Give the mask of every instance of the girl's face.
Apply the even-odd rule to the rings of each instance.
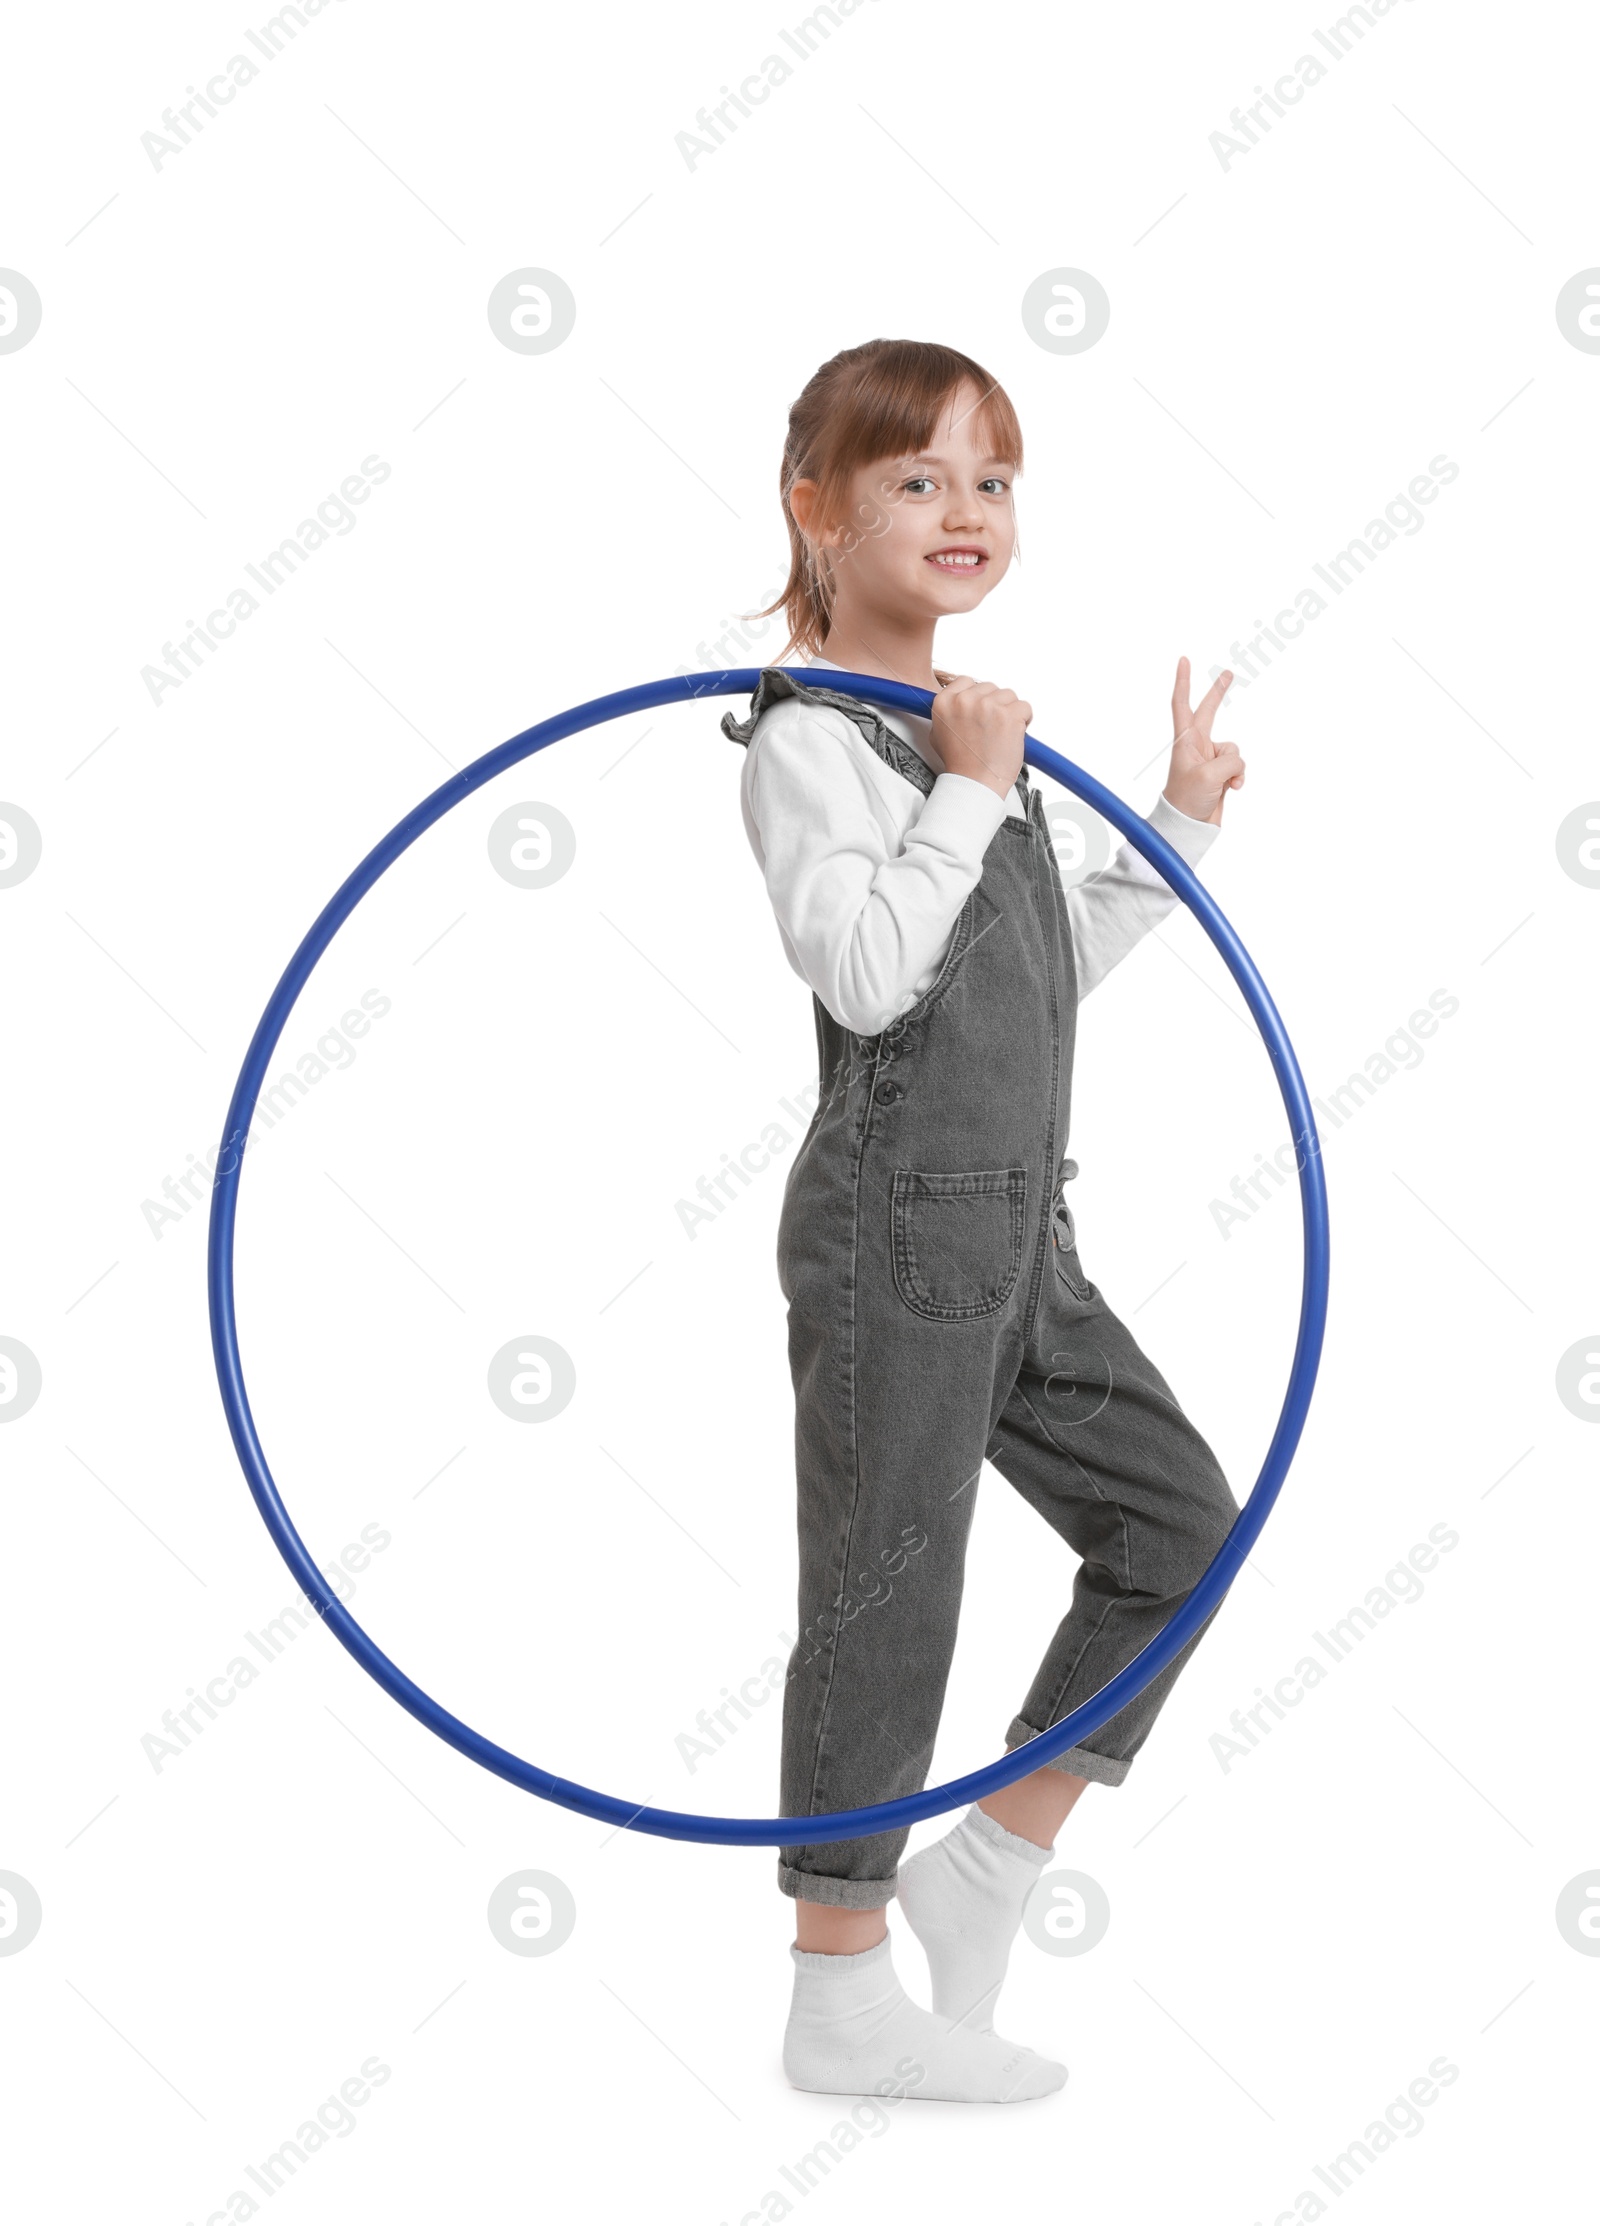
[[[915,456],[879,460],[858,470],[850,488],[845,518],[821,539],[835,583],[835,618],[852,608],[936,619],[973,610],[1009,568],[1016,536],[1011,465],[983,451],[978,431],[981,395],[969,381],[953,393],[927,448]],[[804,530],[806,517],[795,503],[795,515]]]

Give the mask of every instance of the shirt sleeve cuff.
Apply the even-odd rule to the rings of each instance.
[[[1146,817],[1148,821],[1191,866],[1197,866],[1222,830],[1218,824],[1194,819],[1177,808],[1162,793]]]
[[[908,834],[907,840],[927,843],[974,869],[974,879],[996,829],[1007,814],[1007,800],[983,782],[953,772],[939,773],[920,814]]]

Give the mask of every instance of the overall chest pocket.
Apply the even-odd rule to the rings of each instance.
[[[927,1318],[949,1320],[977,1318],[1000,1310],[1015,1287],[1022,1263],[1026,1215],[1027,1169],[1017,1166],[995,1170],[943,1173],[897,1168],[892,1182],[892,1240],[894,1279],[901,1298],[912,1311]]]

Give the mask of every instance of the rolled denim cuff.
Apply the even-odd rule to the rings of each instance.
[[[1082,1746],[1074,1746],[1047,1760],[1042,1766],[1075,1774],[1091,1781],[1113,1786],[1123,1783],[1131,1766],[1131,1758],[1118,1759],[1100,1755]],[[1044,1728],[1031,1725],[1018,1716],[1007,1730],[1006,1743],[1008,1751],[1040,1735]]]
[[[802,1871],[784,1862],[780,1855],[777,1867],[779,1888],[783,1893],[809,1902],[853,1909],[873,1909],[885,1907],[896,1896],[896,1880],[844,1879]]]

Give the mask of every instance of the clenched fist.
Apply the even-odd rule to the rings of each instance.
[[[943,684],[934,699],[931,716],[933,743],[945,769],[981,782],[1005,798],[1017,780],[1023,761],[1024,735],[1033,715],[1032,706],[1007,688],[962,675],[946,676],[935,672]]]

